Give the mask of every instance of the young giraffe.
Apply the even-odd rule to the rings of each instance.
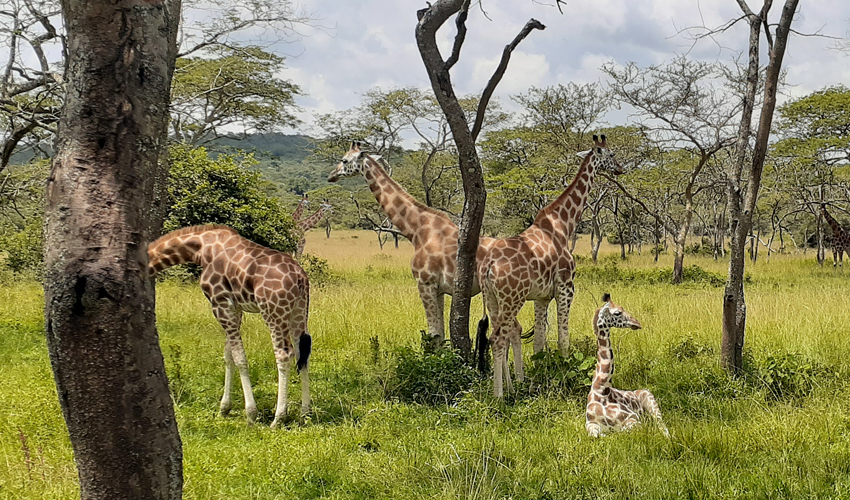
[[[302,220],[296,220],[296,234],[299,239],[294,257],[298,259],[302,256],[306,243],[306,232],[314,227],[328,214],[332,212],[332,206],[325,200],[314,214],[307,218]]]
[[[614,369],[613,352],[611,348],[610,328],[620,328],[641,329],[641,323],[611,301],[610,294],[605,293],[602,298],[604,303],[596,312],[593,319],[593,325],[598,344],[597,362],[586,409],[586,430],[591,437],[604,436],[603,431],[614,431],[627,430],[637,425],[642,414],[649,413],[654,417],[665,436],[669,437],[669,433],[663,422],[656,400],[649,390],[624,391],[611,387],[611,379]]]
[[[336,182],[339,178],[360,174],[364,176],[371,191],[393,224],[414,245],[414,254],[411,263],[411,271],[417,282],[419,294],[425,310],[429,335],[441,343],[444,338],[444,295],[453,293],[456,264],[458,228],[445,212],[428,207],[415,199],[387,174],[382,166],[380,157],[368,155],[360,149],[361,143],[353,141],[349,150],[328,177],[328,182]],[[482,237],[479,243],[479,253],[494,239]],[[477,278],[473,284],[473,296],[480,292]]]
[[[833,249],[834,267],[839,266],[843,268],[843,258],[845,251],[848,255],[850,259],[850,237],[848,234],[836,220],[827,212],[825,204],[821,204],[822,213],[833,231],[833,237],[832,241]]]
[[[298,221],[302,219],[304,211],[309,204],[308,196],[305,192],[302,197],[292,215],[293,220],[297,223]]]
[[[535,328],[534,351],[538,352],[545,347],[546,312],[552,299],[556,299],[558,326],[558,347],[565,354],[569,346],[568,319],[569,311],[574,294],[573,278],[575,262],[569,251],[569,239],[581,217],[582,212],[597,171],[602,170],[619,175],[624,171],[608,148],[606,137],[593,135],[594,147],[589,151],[578,154],[584,158],[574,179],[562,194],[549,205],[540,210],[531,226],[518,236],[497,240],[490,244],[488,251],[478,254],[478,276],[482,283],[485,307],[491,316],[493,332],[490,342],[493,351],[494,395],[502,398],[504,381],[508,391],[513,391],[507,364],[508,342],[513,350],[517,381],[523,381],[524,376],[520,337],[522,329],[516,317],[526,300],[535,301]],[[487,346],[486,329],[481,328],[478,337],[479,359],[483,359],[483,350]]]
[[[307,329],[309,301],[309,282],[306,273],[291,256],[255,243],[243,237],[227,226],[206,225],[183,228],[164,235],[148,246],[149,270],[152,275],[174,265],[193,262],[201,266],[200,285],[226,335],[224,354],[226,366],[224,392],[220,406],[221,415],[227,415],[231,408],[231,389],[234,367],[238,369],[244,394],[247,419],[252,424],[258,414],[251,386],[247,361],[240,333],[242,312],[260,313],[270,330],[278,372],[278,393],[273,428],[281,424],[287,412],[289,371],[291,358],[295,354],[301,379],[302,399],[301,416],[309,412],[310,403],[308,365],[312,341]]]

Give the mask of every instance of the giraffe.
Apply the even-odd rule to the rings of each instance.
[[[498,398],[503,396],[503,376],[508,392],[513,390],[507,363],[508,342],[513,350],[517,380],[521,382],[524,378],[521,344],[521,326],[516,318],[526,300],[535,302],[535,325],[534,352],[539,352],[545,347],[546,313],[552,299],[556,299],[557,309],[559,350],[565,354],[569,346],[568,317],[574,291],[573,277],[576,263],[569,251],[569,239],[581,217],[582,212],[597,171],[604,170],[619,175],[624,171],[608,148],[606,137],[593,135],[594,148],[578,155],[584,157],[574,179],[559,197],[538,212],[532,225],[519,235],[494,241],[485,252],[479,252],[477,262],[486,311],[490,312],[493,330],[490,342],[493,350],[494,394]],[[486,328],[480,328],[476,344],[478,349],[486,348]],[[479,350],[479,359],[483,359],[483,350]]]
[[[610,340],[610,328],[620,328],[641,329],[640,322],[627,313],[622,307],[614,304],[611,300],[610,294],[606,293],[602,298],[604,304],[596,310],[593,319],[593,325],[598,345],[597,362],[586,409],[586,430],[591,437],[604,436],[603,431],[614,431],[627,430],[637,425],[642,414],[649,413],[655,418],[664,435],[669,438],[669,432],[662,420],[661,414],[655,398],[649,390],[622,391],[611,387],[611,379],[614,369],[614,363]]]
[[[382,165],[385,161],[378,156],[369,155],[361,150],[361,143],[354,141],[339,164],[328,176],[328,182],[336,182],[339,178],[359,174],[364,176],[371,191],[393,224],[414,245],[414,254],[411,260],[411,271],[417,282],[418,289],[426,314],[429,335],[441,344],[444,339],[444,295],[453,293],[457,251],[458,228],[445,212],[428,207],[415,199],[390,177]],[[495,239],[482,236],[479,243],[479,252]],[[473,284],[472,296],[480,291],[477,278]]]
[[[270,330],[278,372],[278,395],[272,429],[281,424],[287,412],[289,371],[291,358],[296,355],[296,366],[301,378],[302,401],[301,412],[303,418],[310,410],[308,363],[313,342],[307,330],[309,300],[309,281],[306,273],[291,256],[255,243],[241,236],[234,229],[219,225],[204,225],[184,228],[168,233],[148,246],[149,270],[152,275],[174,265],[193,262],[201,266],[200,285],[226,335],[224,355],[226,369],[224,391],[220,406],[221,415],[227,415],[231,408],[231,389],[234,367],[238,369],[244,395],[247,421],[254,424],[257,411],[249,377],[248,364],[240,333],[240,328],[243,312],[260,313]]]
[[[304,193],[295,210],[292,215],[293,221],[297,222],[302,219],[304,211],[309,204],[308,194]]]
[[[850,237],[837,220],[836,220],[827,212],[825,204],[821,204],[821,209],[824,216],[831,228],[833,233],[832,243],[833,249],[834,267],[838,266],[843,268],[843,258],[845,251],[848,255],[850,259]]]
[[[296,221],[295,235],[299,238],[296,250],[294,255],[296,259],[300,259],[303,253],[306,243],[306,239],[305,235],[307,231],[315,227],[323,217],[332,212],[332,206],[325,199],[319,209],[312,215],[304,219]]]

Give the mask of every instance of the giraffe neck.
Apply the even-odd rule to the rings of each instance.
[[[598,323],[598,313],[594,320],[594,327],[597,338],[597,363],[592,385],[593,388],[602,388],[611,386],[611,380],[614,369],[613,351],[610,342],[610,327],[604,325],[600,326]]]
[[[297,221],[297,227],[302,231],[306,231],[313,228],[317,225],[324,215],[326,210],[325,208],[320,208],[318,211],[309,217],[300,221]]]
[[[388,217],[399,231],[409,240],[413,241],[414,235],[421,231],[425,222],[421,216],[428,213],[444,219],[449,224],[455,226],[448,216],[443,213],[428,207],[417,201],[396,182],[392,179],[379,163],[370,156],[366,156],[363,173],[370,189]]]
[[[533,225],[546,229],[556,230],[568,236],[574,232],[577,224],[581,217],[585,204],[596,174],[596,162],[592,161],[595,153],[591,152],[585,157],[578,170],[574,179],[561,195],[546,207],[540,210],[534,221]]]
[[[201,264],[202,252],[205,246],[205,234],[227,230],[236,234],[232,229],[222,226],[193,226],[174,231],[161,237],[149,245],[148,251],[149,265],[154,272],[158,272],[178,264],[191,263]]]
[[[294,221],[296,222],[300,221],[303,215],[306,205],[306,200],[302,199],[299,203],[292,215]]]
[[[840,224],[829,214],[825,208],[823,208],[823,212],[824,216],[831,228],[833,232],[836,237],[844,234],[844,231]]]

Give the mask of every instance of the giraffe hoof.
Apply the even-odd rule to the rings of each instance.
[[[279,428],[282,424],[281,423],[283,419],[279,417],[276,417],[270,426],[271,429],[275,429]]]
[[[231,410],[231,405],[229,404],[222,404],[220,407],[220,416],[224,417],[228,416]]]
[[[250,408],[246,408],[246,415],[248,423],[254,425],[252,424],[256,423],[256,418],[258,413],[256,407],[252,407]]]

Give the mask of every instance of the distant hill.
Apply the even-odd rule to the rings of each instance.
[[[255,150],[259,156],[271,156],[282,161],[302,162],[310,155],[310,149],[312,145],[312,138],[305,135],[290,135],[279,133],[269,133],[261,134],[250,134],[244,137],[228,136],[222,137],[214,141],[209,145],[209,149],[217,149],[221,147],[229,149]]]

